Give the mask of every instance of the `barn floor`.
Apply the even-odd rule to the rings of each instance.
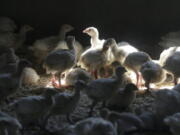
[[[42,93],[43,89],[41,88],[44,87],[46,85],[50,78],[46,75],[45,75],[41,77],[40,82],[38,87],[36,86],[22,87],[24,88],[19,89],[19,92],[9,98],[9,103],[5,103],[5,102],[0,105],[3,111],[7,112],[13,115],[14,115],[14,113],[10,108],[8,105],[18,98],[21,97],[33,95],[37,95]],[[62,128],[68,125],[68,123],[66,120],[65,116],[54,116],[49,119],[48,124],[46,128],[50,131],[50,132],[45,131],[43,130],[41,130],[37,127],[32,127],[26,130],[25,131],[24,135],[57,135],[53,133],[50,133]],[[151,105],[152,105],[154,99],[152,95],[145,93],[147,94],[143,94],[143,92],[139,92],[135,101],[132,105],[127,111],[138,113],[138,111],[142,109],[146,111],[152,111]],[[82,119],[87,118],[89,109],[88,107],[91,103],[91,101],[82,91],[81,94],[81,98],[78,106],[72,115],[72,120],[75,122]],[[170,133],[157,133],[151,132],[153,133],[147,132],[149,133],[137,133],[132,135],[170,135]],[[93,116],[98,116],[99,109],[100,103],[95,109]],[[68,92],[73,92],[69,90]]]

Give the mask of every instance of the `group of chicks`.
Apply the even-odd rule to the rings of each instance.
[[[32,125],[38,126],[49,134],[58,135],[123,135],[127,134],[140,133],[144,131],[168,130],[167,125],[170,127],[171,131],[174,135],[178,135],[180,132],[178,129],[180,121],[179,117],[180,93],[180,86],[178,85],[171,89],[165,89],[152,92],[152,96],[156,97],[152,106],[154,112],[146,112],[142,111],[139,115],[131,112],[125,112],[135,100],[137,91],[143,85],[142,78],[143,78],[148,91],[150,91],[150,83],[161,83],[167,80],[167,74],[173,75],[174,83],[178,83],[180,61],[179,56],[179,47],[171,47],[162,52],[158,61],[153,60],[148,54],[139,50],[126,42],[116,43],[115,39],[111,38],[104,40],[100,40],[97,28],[93,27],[86,28],[83,32],[87,34],[92,38],[90,39],[91,47],[86,49],[76,40],[74,36],[66,36],[66,34],[74,29],[72,26],[65,24],[61,28],[58,36],[53,36],[35,41],[33,46],[28,47],[30,53],[32,51],[35,58],[35,63],[42,66],[46,71],[46,73],[52,76],[51,81],[53,88],[43,87],[43,92],[39,95],[21,97],[7,104],[15,113],[16,118],[4,112],[0,112],[0,134],[5,135],[15,135],[24,134],[25,129]],[[20,34],[15,33],[16,26],[13,20],[3,17],[0,20],[0,57],[1,61],[0,70],[0,102],[9,102],[8,97],[13,95],[14,93],[21,92],[22,83],[28,84],[29,82],[38,84],[40,78],[34,69],[30,68],[34,65],[26,59],[19,58],[16,54],[20,48],[24,48],[25,33],[30,30],[30,26],[20,29]],[[82,93],[85,93],[92,102],[89,108],[89,112],[86,119],[75,122],[71,119],[71,115],[79,103]],[[73,125],[58,130],[54,132],[47,130],[47,126],[49,118],[58,115],[66,115],[68,122]],[[94,117],[94,107],[101,101],[101,107],[99,110],[99,117]],[[134,83],[129,75],[130,70],[136,74],[136,80]],[[69,85],[73,87],[74,93],[68,92],[63,89],[69,89]],[[63,79],[65,82],[63,85]]]

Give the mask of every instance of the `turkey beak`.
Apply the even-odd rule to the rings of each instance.
[[[88,33],[88,29],[84,29],[86,30],[83,30],[83,33]]]

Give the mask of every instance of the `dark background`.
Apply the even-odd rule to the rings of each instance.
[[[12,18],[20,25],[24,24],[28,24],[32,25],[36,29],[33,33],[28,40],[32,43],[35,39],[54,34],[57,34],[59,30],[61,24],[68,23],[74,26],[77,29],[72,33],[75,34],[77,39],[85,45],[89,44],[89,37],[81,33],[83,29],[89,26],[94,26],[98,28],[100,32],[100,37],[103,38],[113,37],[120,41],[124,40],[129,42],[138,48],[144,50],[148,52],[152,55],[157,55],[161,49],[158,45],[161,36],[171,31],[178,31],[180,28],[180,0],[0,0],[0,16],[8,16]]]

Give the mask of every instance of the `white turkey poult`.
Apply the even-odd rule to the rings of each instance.
[[[112,58],[112,61],[117,61],[121,63],[119,64],[123,64],[123,63],[125,59],[129,54],[134,52],[138,52],[138,49],[137,49],[128,43],[126,42],[121,42],[117,44],[115,40],[116,39],[112,39],[112,44],[111,48],[112,54],[113,55],[112,57],[110,52],[109,56],[111,60]]]
[[[88,35],[92,38],[90,39],[91,47],[95,48],[93,47],[102,47],[103,44],[105,40],[104,39],[100,40],[99,37],[99,33],[97,29],[98,28],[93,27],[90,27],[86,28],[84,31],[83,29],[83,33],[89,34]]]
[[[105,66],[109,64],[108,57],[108,51],[111,45],[112,45],[111,40],[112,39],[108,39],[103,43],[102,47],[92,47],[84,52],[81,56],[79,62],[80,66],[86,69],[90,72],[91,72],[92,76],[97,79],[98,77],[100,68],[107,67]]]
[[[66,41],[68,46],[71,49],[62,49],[54,51],[50,53],[49,53],[44,62],[43,66],[46,70],[46,73],[52,75],[52,82],[53,86],[58,87],[56,88],[62,87],[61,82],[61,77],[62,73],[74,66],[76,61],[76,56],[75,50],[76,52],[74,45],[75,47],[75,38],[72,36],[68,36]],[[59,83],[56,82],[55,75],[57,73],[58,73]]]
[[[21,80],[22,78],[22,85],[25,86],[37,85],[40,78],[40,77],[34,69],[30,67],[26,67],[26,69],[25,67],[22,73]]]
[[[83,33],[85,33],[91,37],[90,41],[91,45],[89,49],[86,50],[87,52],[92,49],[95,48],[102,48],[105,41],[105,39],[99,39],[99,33],[97,28],[93,27],[90,27],[86,28],[84,31],[83,29]],[[114,56],[113,55],[112,49],[108,49],[107,54],[108,65],[106,65],[105,69],[103,68],[101,69],[106,70],[103,72],[105,72],[103,76],[105,77],[109,77],[110,73],[109,75],[107,71],[109,70],[109,64],[110,66],[112,62],[116,61]],[[114,53],[115,51],[117,48],[118,47],[114,47],[114,41],[110,41],[115,39],[108,39],[110,43],[111,42]],[[132,52],[134,48],[132,46],[129,48],[127,47],[123,49],[124,51],[128,49],[130,49]],[[121,43],[118,44],[122,45]]]
[[[170,47],[166,49],[161,52],[159,60],[159,64],[163,67],[165,63],[165,62],[169,56],[170,56],[176,52],[179,52],[180,51],[180,47]]]

